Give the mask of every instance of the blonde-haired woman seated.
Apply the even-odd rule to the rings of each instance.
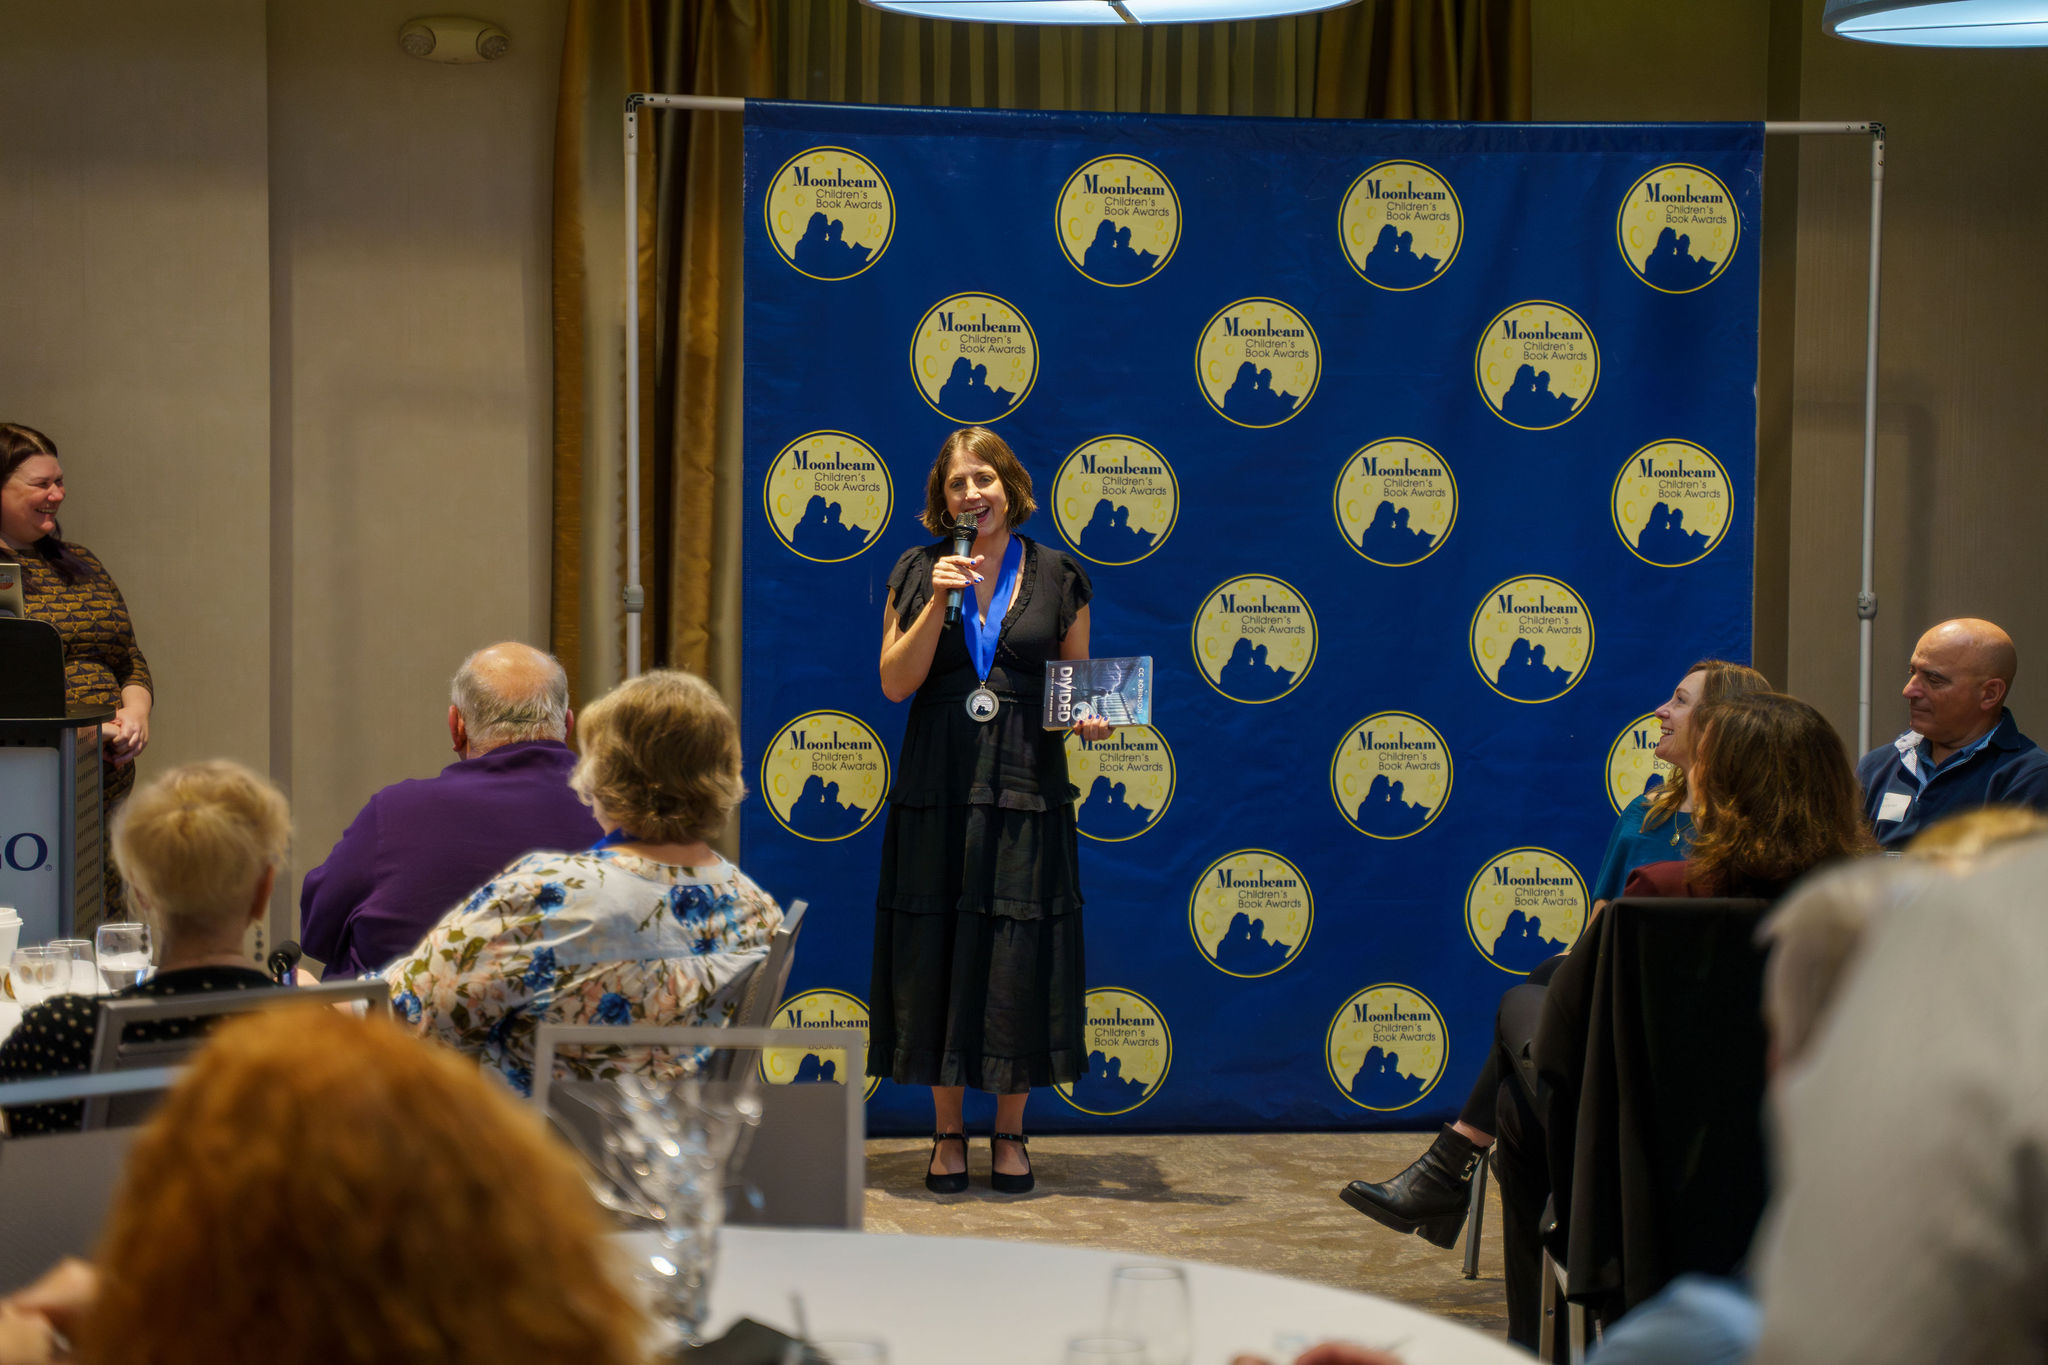
[[[305,1007],[225,1023],[133,1146],[93,1270],[73,1261],[0,1308],[0,1359],[190,1365],[372,1365],[408,1361],[487,1365],[535,1360],[620,1365],[641,1361],[646,1321],[617,1278],[603,1220],[569,1156],[512,1097],[445,1050],[423,1046],[387,1021]],[[60,1358],[52,1327],[72,1336],[77,1353]]]
[[[539,1024],[721,1024],[732,1016],[747,975],[762,959],[782,914],[772,898],[706,844],[744,795],[737,724],[721,699],[703,680],[683,672],[655,671],[627,681],[581,713],[576,731],[581,755],[569,783],[591,808],[606,837],[586,852],[531,854],[517,860],[443,919],[413,951],[385,970],[397,1012],[422,1032],[479,1057],[522,1092],[530,1092],[533,1032]],[[607,1054],[603,1070],[648,1073],[658,1066],[657,1055],[640,1051]],[[566,1055],[559,1074],[588,1077],[591,1069]]]
[[[270,782],[238,763],[218,759],[174,768],[135,792],[117,814],[112,837],[112,854],[142,916],[156,927],[159,943],[159,970],[146,981],[115,996],[157,998],[269,987],[273,984],[244,951],[247,931],[264,913],[291,837],[287,800]],[[98,1033],[97,999],[66,993],[30,1007],[0,1049],[0,1081],[89,1071]],[[74,1103],[13,1108],[7,1112],[9,1131],[16,1136],[77,1128],[82,1106]],[[128,1041],[168,1040],[188,1036],[202,1021],[170,1020],[129,1026]]]

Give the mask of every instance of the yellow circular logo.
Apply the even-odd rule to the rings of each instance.
[[[775,1010],[771,1027],[778,1029],[857,1029],[865,1033],[870,1029],[870,1013],[863,1002],[848,993],[821,989],[807,991],[782,1002]],[[797,1047],[763,1048],[758,1065],[761,1078],[769,1084],[846,1083],[849,1063],[843,1048],[813,1049]],[[865,1077],[863,1095],[871,1097],[878,1086],[880,1077]]]
[[[1131,840],[1153,828],[1165,813],[1175,793],[1176,773],[1173,753],[1161,734],[1148,724],[1119,726],[1103,741],[1087,741],[1069,731],[1065,741],[1070,779],[1083,795],[1075,813],[1080,834],[1105,843]]]
[[[1437,818],[1450,792],[1453,778],[1452,756],[1440,733],[1412,713],[1392,711],[1373,714],[1350,728],[1333,757],[1330,780],[1333,798],[1346,820],[1361,832],[1378,839],[1401,839],[1420,832]]]
[[[884,805],[889,784],[889,765],[885,746],[867,725],[847,713],[829,710],[806,713],[789,722],[770,741],[761,766],[760,791],[778,822],[801,838],[824,842],[846,839],[866,828]]]
[[[818,562],[837,562],[853,558],[874,543],[886,528],[893,504],[893,481],[878,452],[858,438],[841,431],[821,430],[802,435],[785,446],[771,464],[763,488],[764,511],[779,540],[799,556]]]
[[[1177,479],[1168,461],[1154,446],[1133,436],[1099,436],[1076,448],[1062,464],[1054,479],[1053,511],[1062,536],[1083,558],[1104,565],[1127,565],[1143,560],[1167,540],[1177,519],[1179,496]]]
[[[1533,704],[1553,700],[1569,691],[1585,673],[1594,649],[1594,624],[1582,599],[1564,583],[1548,576],[1534,575],[1510,579],[1494,587],[1477,607],[1470,626],[1470,652],[1474,666],[1492,689],[1510,699]]]
[[[1665,293],[1685,293],[1700,289],[1720,276],[1736,252],[1740,239],[1740,216],[1733,197],[1720,179],[1700,166],[1674,162],[1649,171],[1632,186],[1617,213],[1617,243],[1629,267],[1642,281]]]
[[[1169,179],[1152,163],[1131,155],[1097,157],[1077,169],[1063,187],[1056,208],[1056,234],[1063,252],[1076,269],[1094,282],[1113,287],[1126,287],[1147,281],[1164,268],[1177,246],[1181,230],[1181,207],[1176,193]]]
[[[1333,501],[1337,523],[1348,545],[1366,559],[1388,567],[1412,566],[1436,552],[1455,524],[1458,506],[1456,479],[1440,454],[1424,443],[1403,438],[1386,438],[1363,447],[1348,460],[1336,486]]]
[[[894,235],[895,205],[888,181],[870,160],[846,148],[830,146],[808,149],[787,161],[770,181],[763,203],[768,236],[783,259],[802,274],[825,281],[843,280],[862,273],[882,257]]]
[[[914,379],[922,396],[940,415],[961,424],[984,424],[1006,417],[1021,405],[1036,379],[1039,355],[1035,334],[1023,314],[1006,300],[989,293],[956,293],[934,304],[919,322],[912,338],[911,361]]]
[[[1354,270],[1371,284],[1392,291],[1413,291],[1433,281],[1449,268],[1462,243],[1463,211],[1455,192],[1440,174],[1419,162],[1394,160],[1378,163],[1358,176],[1347,192],[1340,211],[1340,234],[1343,250]]]
[[[1296,866],[1280,855],[1264,849],[1246,849],[1225,855],[1205,868],[1189,898],[1189,929],[1199,949],[1211,965],[1232,976],[1252,978],[1272,975],[1298,957],[1313,928],[1313,899],[1307,880]]]
[[[1670,439],[1650,443],[1633,454],[1618,473],[1611,495],[1612,519],[1616,532],[1635,556],[1654,565],[1673,568],[1698,561],[1719,545],[1731,520],[1732,486],[1726,471],[1710,452],[1692,442]]]
[[[1525,974],[1550,957],[1572,948],[1583,929],[1589,909],[1587,888],[1578,870],[1567,860],[1549,849],[1525,847],[1504,851],[1482,867],[1469,886],[1465,906],[1467,930],[1476,949],[1495,967],[1513,974]]]
[[[1448,1057],[1448,1032],[1442,1016],[1429,999],[1409,986],[1382,982],[1359,991],[1349,998],[1334,1016],[1326,1036],[1326,1065],[1332,1082],[1352,1102],[1372,1111],[1388,1112],[1408,1108],[1426,1096],[1442,1076]]]
[[[1199,385],[1207,401],[1220,415],[1237,425],[1254,428],[1274,427],[1296,416],[1308,403],[1319,381],[1321,358],[1319,342],[1312,327],[1297,310],[1278,300],[1257,297],[1238,300],[1219,311],[1202,329],[1196,361]]]
[[[1655,751],[1662,736],[1662,723],[1654,712],[1635,719],[1617,735],[1608,752],[1606,763],[1606,785],[1610,803],[1618,816],[1636,797],[1653,793],[1667,781],[1675,770],[1673,765],[1656,756]]]
[[[1229,579],[1211,592],[1197,611],[1191,636],[1196,660],[1206,680],[1226,697],[1245,703],[1266,703],[1285,696],[1297,687],[1313,665],[1317,647],[1316,619],[1305,599],[1285,580],[1257,574]]]
[[[1088,1055],[1085,1072],[1078,1081],[1054,1087],[1065,1101],[1085,1113],[1108,1116],[1131,1112],[1155,1095],[1169,1073],[1172,1059],[1172,1039],[1160,1010],[1140,994],[1119,988],[1097,988],[1085,992]]]
[[[1599,351],[1591,329],[1577,313],[1557,303],[1533,300],[1506,309],[1489,323],[1475,354],[1475,379],[1488,406],[1503,420],[1521,429],[1544,430],[1563,425],[1584,409],[1599,384]]]

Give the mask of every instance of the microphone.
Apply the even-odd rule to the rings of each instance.
[[[266,968],[277,983],[286,986],[294,984],[294,970],[304,954],[301,946],[295,941],[288,940],[279,943],[266,959]]]
[[[956,519],[953,529],[953,554],[963,558],[969,555],[978,530],[979,515],[974,513],[964,513]],[[948,592],[945,624],[949,626],[959,623],[961,617],[962,589],[956,588]]]

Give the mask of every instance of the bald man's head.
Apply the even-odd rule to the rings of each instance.
[[[1994,623],[1976,618],[1957,618],[1936,625],[1921,636],[1912,655],[1910,676],[1903,693],[1909,704],[1912,728],[1932,742],[1938,751],[1949,751],[1969,743],[1998,724],[2017,666],[2017,652],[2009,635]]]
[[[451,730],[458,750],[470,758],[510,743],[546,740],[564,741],[568,733],[569,719],[567,679],[561,664],[550,655],[521,642],[502,642],[477,651],[464,661],[451,684]]]

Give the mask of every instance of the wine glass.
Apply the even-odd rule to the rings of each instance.
[[[92,996],[100,995],[102,987],[95,960],[95,943],[82,939],[59,939],[51,941],[50,948],[62,950],[70,965],[69,981],[62,987],[71,993]]]
[[[118,992],[137,985],[150,970],[153,944],[150,927],[143,922],[109,922],[100,926],[96,933],[97,964],[109,990]]]
[[[1179,1267],[1164,1265],[1133,1265],[1117,1267],[1112,1276],[1106,1336],[1142,1341],[1147,1365],[1188,1365],[1192,1347],[1189,1294],[1185,1274]]]
[[[13,954],[10,966],[11,980],[15,999],[24,1010],[62,992],[68,982],[69,958],[59,950],[47,945],[18,947]]]
[[[1068,1342],[1065,1359],[1067,1365],[1147,1365],[1146,1345],[1143,1341],[1123,1336],[1092,1335],[1073,1338]]]

